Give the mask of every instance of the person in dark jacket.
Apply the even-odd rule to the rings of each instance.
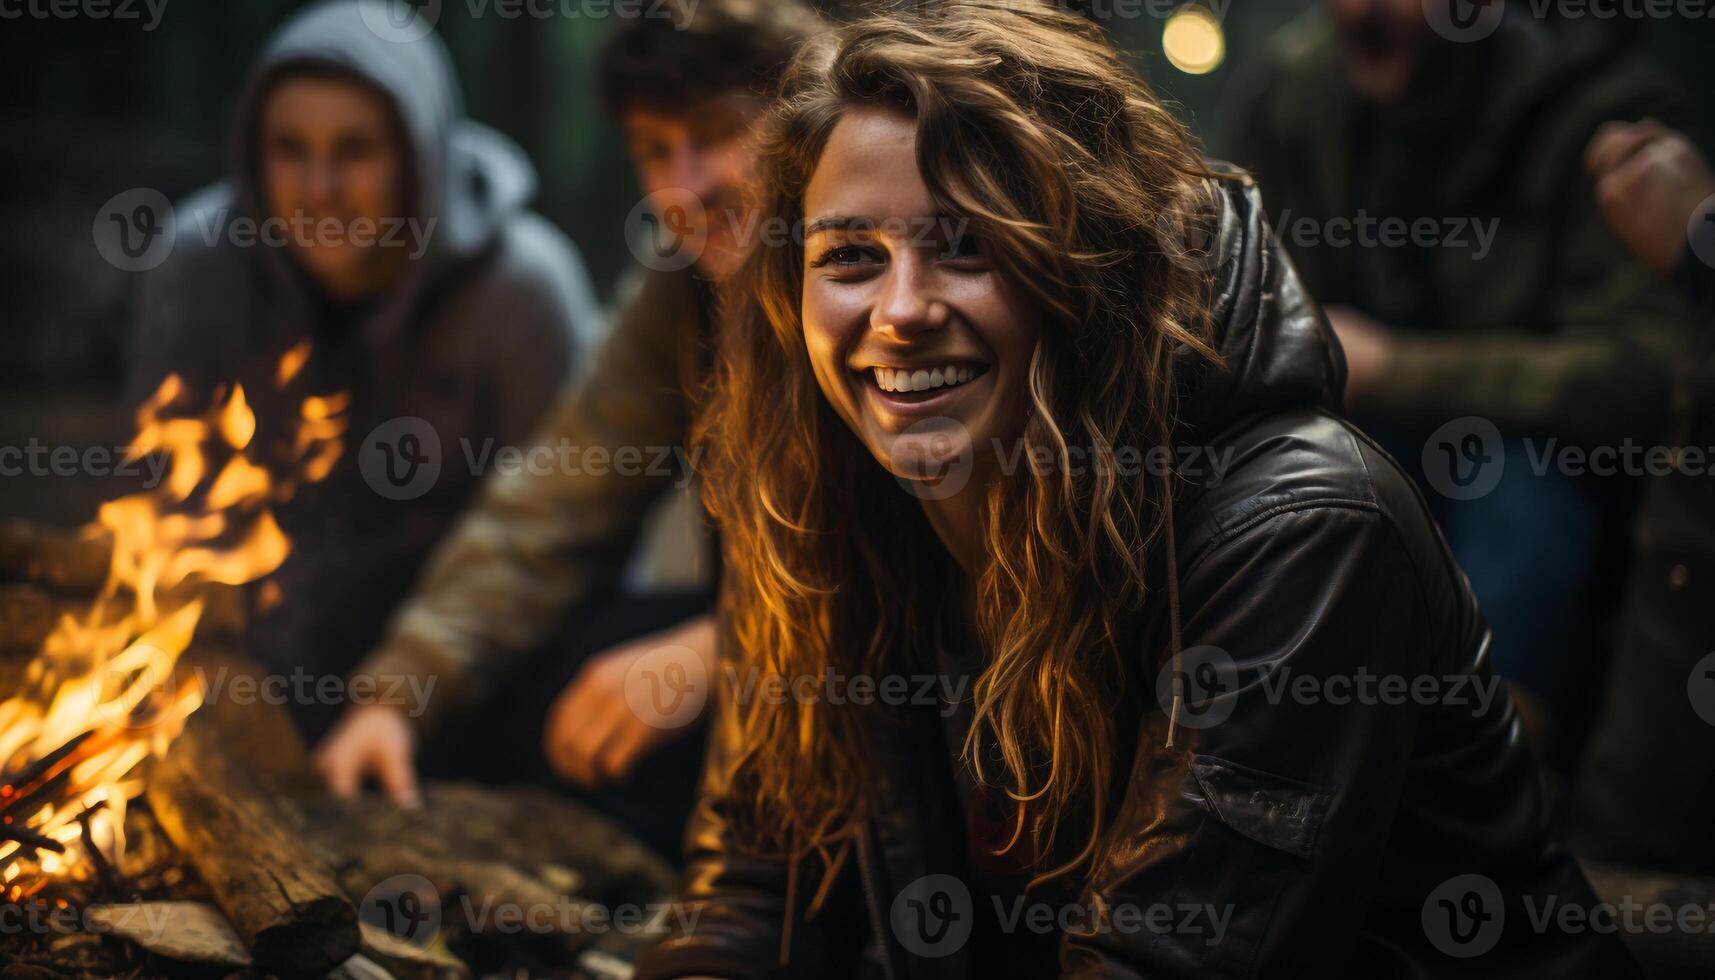
[[[1622,478],[1598,478],[1555,465],[1566,446],[1581,452],[1654,438],[1668,413],[1666,361],[1685,336],[1685,307],[1632,261],[1597,213],[1580,160],[1585,143],[1605,121],[1671,113],[1678,102],[1666,79],[1625,54],[1604,20],[1544,21],[1522,4],[1473,5],[1454,0],[1334,0],[1307,12],[1276,38],[1254,79],[1255,94],[1236,112],[1229,153],[1268,189],[1272,225],[1326,312],[1348,355],[1347,405],[1353,419],[1383,442],[1419,480],[1496,633],[1496,669],[1530,695],[1533,716],[1560,764],[1573,755],[1596,674],[1598,637],[1619,586],[1607,569],[1623,567],[1626,521],[1636,485]]]
[[[268,43],[237,103],[231,177],[178,204],[173,254],[140,288],[130,364],[131,393],[140,401],[171,372],[183,379],[187,403],[206,401],[219,384],[242,383],[263,440],[287,432],[305,395],[343,392],[348,402],[344,451],[328,478],[305,486],[276,513],[294,551],[274,580],[283,601],[258,613],[249,648],[271,673],[305,672],[289,689],[313,692],[342,677],[379,638],[432,548],[470,501],[482,474],[468,459],[523,441],[573,372],[579,349],[595,340],[599,315],[582,261],[567,237],[525,206],[535,187],[534,169],[512,141],[464,116],[456,77],[444,46],[432,33],[411,40],[373,28],[388,25],[385,0],[328,0],[295,15]],[[340,704],[319,696],[290,703],[308,738],[330,724]],[[309,358],[281,385],[281,358],[291,361],[307,346]]]
[[[1633,967],[1613,935],[1567,929],[1541,909],[1594,906],[1587,882],[1552,837],[1544,788],[1509,697],[1488,665],[1489,631],[1412,481],[1370,440],[1336,414],[1345,365],[1323,318],[1266,229],[1259,191],[1241,175],[1201,160],[1189,135],[1089,24],[1055,8],[956,1],[854,25],[798,60],[761,147],[761,219],[804,228],[803,237],[748,258],[699,431],[723,546],[721,679],[701,801],[688,831],[680,927],[640,959],[637,977],[1628,976]]]
[[[1630,570],[1619,636],[1575,801],[1571,834],[1581,856],[1635,867],[1689,875],[1715,876],[1715,723],[1715,485],[1709,470],[1715,439],[1715,170],[1687,137],[1652,120],[1606,126],[1591,143],[1586,157],[1604,217],[1641,262],[1696,303],[1698,331],[1681,362],[1687,367],[1675,383],[1677,415],[1651,472],[1636,524],[1636,551]]]

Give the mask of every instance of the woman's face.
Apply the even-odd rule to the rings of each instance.
[[[963,219],[940,215],[916,165],[914,122],[909,116],[883,108],[850,109],[835,127],[805,193],[803,328],[811,364],[824,395],[882,465],[898,477],[932,487],[958,467],[993,458],[993,447],[1019,436],[1027,415],[1027,374],[1039,330],[1039,317],[1023,292],[998,272],[987,246],[967,232]]]

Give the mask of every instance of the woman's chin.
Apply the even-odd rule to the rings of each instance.
[[[943,499],[963,489],[970,481],[975,462],[973,445],[959,423],[943,420],[959,428],[950,431],[943,429],[931,432],[910,432],[894,437],[885,436],[871,443],[872,453],[877,462],[897,480],[901,486],[914,496],[927,500]]]

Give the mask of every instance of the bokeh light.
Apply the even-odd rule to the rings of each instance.
[[[1187,4],[1172,12],[1163,28],[1162,45],[1168,61],[1182,72],[1199,75],[1211,72],[1221,64],[1225,55],[1225,37],[1220,22],[1208,8],[1198,4]]]

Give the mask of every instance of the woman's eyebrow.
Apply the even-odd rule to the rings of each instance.
[[[958,220],[946,215],[931,215],[909,219],[899,218],[890,218],[879,221],[871,217],[840,215],[828,215],[809,222],[804,228],[803,237],[807,239],[820,232],[857,230],[870,233],[907,231],[945,229],[948,222]]]
[[[806,225],[803,234],[807,238],[824,231],[838,231],[848,229],[854,225],[862,224],[874,226],[865,219],[860,219],[852,216],[832,215],[819,218]]]

